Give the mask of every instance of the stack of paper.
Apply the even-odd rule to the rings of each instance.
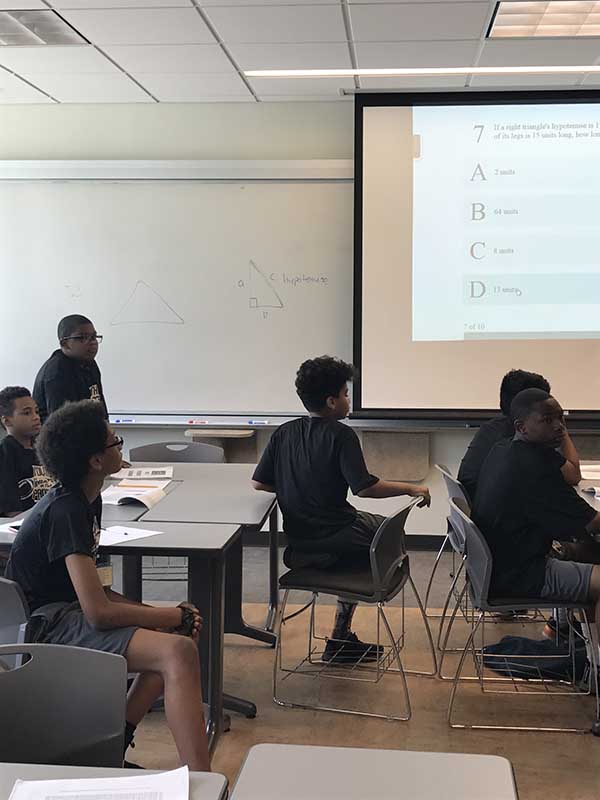
[[[164,489],[171,482],[168,480],[147,480],[143,482],[122,480],[119,484],[109,487],[102,492],[102,499],[105,504],[114,505],[120,505],[139,502],[149,509],[155,506],[165,495]]]
[[[189,800],[189,774],[187,766],[166,773],[150,774],[141,774],[129,777],[86,779],[39,780],[29,781],[17,780],[10,796],[9,800],[69,800]]]
[[[110,546],[129,542],[140,539],[158,535],[163,531],[133,528],[124,526],[115,525],[101,531],[100,538],[100,546]]]
[[[592,464],[585,464],[580,467],[582,478],[588,480],[597,480],[600,484],[600,463],[596,463]]]

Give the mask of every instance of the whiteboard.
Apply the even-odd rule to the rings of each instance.
[[[0,383],[32,385],[38,369],[56,346],[56,324],[66,314],[80,313],[90,317],[104,338],[98,357],[110,412],[196,413],[201,412],[297,412],[301,407],[293,389],[296,369],[304,359],[327,353],[350,360],[352,351],[352,183],[335,181],[208,182],[163,180],[110,181],[0,182],[0,274],[2,289]]]

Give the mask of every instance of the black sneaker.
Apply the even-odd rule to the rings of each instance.
[[[334,664],[353,664],[376,661],[383,653],[384,648],[375,644],[364,643],[359,640],[355,633],[350,632],[344,640],[339,640],[329,639],[324,650],[321,660],[327,663]]]
[[[546,623],[542,632],[543,637],[552,640],[556,639],[557,633],[557,620],[552,617]],[[558,625],[558,635],[559,639],[568,639],[570,625],[567,623]],[[576,641],[583,638],[583,631],[582,626],[579,620],[574,620],[573,627]]]

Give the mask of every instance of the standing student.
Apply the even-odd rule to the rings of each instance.
[[[292,568],[311,566],[323,568],[342,562],[351,566],[368,564],[370,546],[375,533],[386,517],[357,510],[347,500],[348,490],[361,497],[381,498],[405,495],[421,498],[420,506],[431,504],[427,487],[392,481],[383,481],[368,471],[357,435],[350,427],[341,422],[349,413],[348,383],[355,373],[352,364],[327,356],[304,361],[297,372],[296,391],[310,415],[285,423],[274,432],[253,476],[253,485],[258,490],[276,493],[283,516],[284,529],[290,543],[284,555],[285,564]],[[322,658],[326,662],[341,663],[375,660],[378,656],[376,645],[361,642],[350,628],[356,604],[338,601],[334,628]]]
[[[101,404],[105,418],[109,416],[102,388],[101,373],[95,359],[103,336],[98,335],[93,324],[88,318],[77,314],[65,317],[59,322],[57,331],[60,349],[55,350],[39,371],[35,380],[33,396],[38,406],[42,422],[53,412],[69,401],[77,401],[87,399],[96,401]]]
[[[40,431],[41,423],[37,407],[28,389],[12,385],[0,391],[0,423],[7,434],[0,442],[0,517],[11,517],[28,510],[52,487],[53,481],[45,471],[37,455],[34,444],[36,438]]]
[[[32,616],[28,628],[29,635],[37,641],[95,649],[124,656],[130,673],[139,673],[127,696],[125,750],[131,743],[136,726],[163,691],[166,715],[182,762],[192,770],[209,770],[209,759],[201,692],[200,667],[197,644],[201,621],[197,609],[185,602],[177,606],[156,608],[133,602],[110,590],[110,576],[97,568],[96,557],[100,533],[102,503],[100,495],[105,478],[120,470],[122,440],[108,427],[101,404],[89,400],[65,405],[51,415],[43,427],[38,442],[39,453],[47,469],[59,482],[29,513],[14,540],[6,575],[22,587]]]
[[[530,388],[540,389],[549,393],[551,384],[541,375],[514,368],[503,377],[500,388],[500,414],[482,424],[474,436],[460,464],[458,475],[458,479],[465,488],[472,504],[475,498],[479,474],[483,464],[490,451],[497,442],[512,438],[515,432],[513,423],[510,417],[510,409],[513,399],[520,391]]]

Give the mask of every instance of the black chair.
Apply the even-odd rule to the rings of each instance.
[[[490,730],[513,730],[559,732],[588,732],[590,728],[543,726],[478,724],[456,723],[453,716],[456,695],[467,655],[471,651],[477,675],[471,680],[479,682],[483,697],[486,691],[486,685],[511,684],[515,687],[517,696],[535,695],[548,701],[548,695],[566,695],[582,698],[594,693],[596,702],[596,719],[593,726],[594,733],[600,733],[598,722],[600,715],[598,691],[598,641],[595,625],[589,622],[586,608],[576,603],[559,603],[573,616],[573,611],[580,611],[584,622],[582,629],[591,663],[589,670],[587,693],[573,682],[548,680],[538,672],[535,677],[528,679],[509,677],[485,676],[483,660],[485,642],[475,648],[475,638],[479,630],[483,630],[486,614],[510,614],[524,608],[532,608],[551,611],[556,605],[556,601],[530,597],[516,598],[491,598],[489,594],[493,562],[489,547],[483,535],[470,517],[462,498],[451,498],[450,503],[450,515],[452,524],[465,539],[467,580],[462,594],[469,592],[472,605],[477,614],[462,652],[454,678],[448,709],[447,719],[450,727]],[[569,640],[569,655],[564,658],[571,658],[575,637],[580,636],[571,624]],[[457,612],[458,603],[447,628],[445,646]],[[528,656],[510,656],[510,661],[527,663]],[[503,690],[502,695],[508,699],[512,694]]]
[[[399,720],[409,719],[411,715],[410,699],[405,674],[436,676],[437,668],[434,644],[421,600],[411,577],[404,529],[407,517],[418,500],[413,500],[405,508],[386,518],[377,531],[371,544],[368,563],[363,567],[302,568],[289,571],[280,578],[279,585],[285,592],[278,613],[276,628],[278,634],[274,664],[273,689],[274,702],[282,706],[322,710]],[[351,666],[339,666],[322,662],[321,657],[327,637],[318,636],[315,632],[315,606],[319,594],[334,595],[345,601],[375,605],[377,609],[377,643],[379,656],[372,664],[362,660]],[[303,675],[312,679],[323,678],[378,683],[386,673],[398,673],[402,680],[405,713],[401,714],[379,714],[372,711],[357,711],[338,705],[312,704],[281,699],[278,678],[280,671],[286,678],[292,675]],[[412,588],[426,629],[433,667],[429,672],[404,669],[400,655],[405,639],[404,597],[402,605],[402,621],[399,635],[394,635],[384,609],[385,605],[403,591],[407,583]],[[292,668],[283,665],[283,631],[286,623],[308,609],[310,613],[307,654]],[[313,595],[311,601],[300,610],[286,617],[285,612],[290,592],[295,590],[308,591]],[[389,644],[382,645],[380,634],[382,626]]]

